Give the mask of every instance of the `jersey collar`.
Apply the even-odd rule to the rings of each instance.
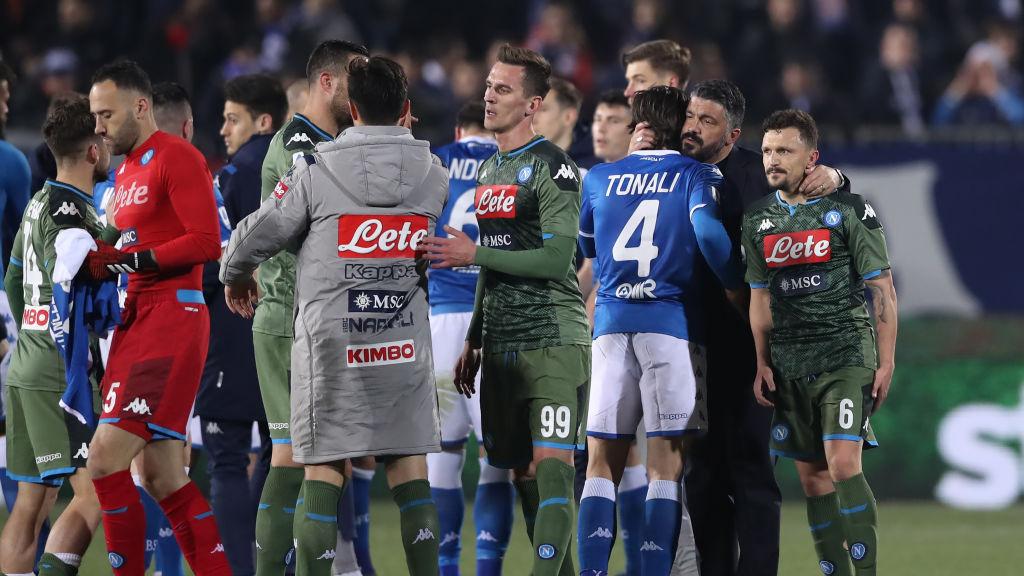
[[[91,203],[92,201],[91,197],[80,189],[72,185],[52,179],[47,179],[44,184],[47,186],[64,189],[74,194],[84,200]]]
[[[300,113],[295,113],[294,116],[297,119],[307,124],[309,127],[320,135],[320,137],[326,140],[332,140],[335,138],[330,135],[325,131],[316,125],[310,120],[306,117]]]
[[[480,136],[467,136],[457,141],[458,143],[469,144],[477,144],[497,146],[497,142],[493,138],[489,138]]]
[[[636,155],[649,156],[673,156],[671,155],[679,156],[682,154],[676,150],[635,150],[628,155],[632,156]]]
[[[776,189],[775,196],[778,204],[789,211],[790,215],[794,215],[801,204],[790,204],[781,198],[781,191]],[[803,205],[811,205],[815,204],[823,198],[816,198],[811,200],[806,201]]]
[[[546,138],[540,135],[536,135],[524,145],[504,153],[499,152],[496,157],[497,164],[500,166],[503,159],[510,159],[519,156],[534,146],[542,142],[546,141]]]

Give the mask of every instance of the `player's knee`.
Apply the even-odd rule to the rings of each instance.
[[[122,466],[116,450],[112,450],[106,443],[94,439],[90,445],[86,468],[91,478],[96,479],[104,477],[126,468],[126,466]]]
[[[799,477],[800,483],[805,495],[809,497],[820,496],[833,492],[835,488],[828,469],[823,469],[812,471],[799,471]]]
[[[846,453],[833,454],[828,459],[830,478],[833,481],[840,481],[848,479],[861,473],[861,460],[859,454],[853,451],[849,451]]]

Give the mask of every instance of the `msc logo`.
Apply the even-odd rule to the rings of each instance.
[[[125,248],[133,246],[137,244],[139,240],[137,230],[136,228],[132,227],[133,228],[128,228],[122,231],[119,242],[121,248]]]
[[[397,311],[402,308],[406,301],[407,294],[399,291],[383,290],[365,290],[356,292],[348,291],[348,312],[388,313]]]
[[[556,549],[553,545],[547,544],[541,544],[537,549],[537,554],[540,558],[545,559],[549,559],[553,558],[556,554]]]
[[[513,242],[511,234],[487,234],[480,237],[481,245],[485,247],[493,247],[498,248],[509,247],[513,246]]]
[[[143,398],[135,397],[127,406],[123,407],[122,411],[127,412],[132,412],[138,415],[153,415],[147,401]]]
[[[371,367],[413,362],[416,358],[414,341],[410,339],[400,341],[363,345],[349,345],[346,349],[348,367]]]
[[[777,282],[778,290],[784,296],[791,296],[807,294],[818,292],[827,289],[829,285],[828,277],[824,274],[820,272],[813,272],[794,275],[783,277]]]
[[[61,206],[51,215],[54,216],[64,215],[68,216],[81,216],[81,213],[77,207],[73,202],[62,202]]]
[[[616,287],[615,292],[616,297],[622,299],[629,299],[633,300],[644,299],[655,299],[654,291],[657,286],[656,282],[649,278],[636,284],[624,283]]]
[[[783,442],[788,438],[789,434],[788,427],[782,424],[778,424],[773,428],[772,433],[772,437],[775,441],[779,442]]]

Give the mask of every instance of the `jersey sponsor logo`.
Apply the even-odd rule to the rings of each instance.
[[[420,528],[417,534],[412,543],[414,545],[417,543],[436,539],[433,533],[429,528]]]
[[[675,421],[678,420],[688,420],[690,415],[687,413],[659,413],[659,420]]]
[[[459,537],[458,533],[452,531],[445,534],[443,538],[439,544],[439,546],[445,546],[446,544],[458,542],[459,541]]]
[[[289,427],[289,422],[268,422],[268,430],[287,430]]]
[[[549,559],[553,558],[557,554],[556,549],[553,545],[547,544],[541,544],[537,549],[537,554],[540,558],[545,559]]]
[[[652,541],[645,540],[640,548],[641,552],[648,551],[660,551],[664,550],[663,548]]]
[[[87,442],[86,444],[84,441],[76,452],[73,457],[75,459],[88,459],[89,451]]]
[[[146,399],[142,398],[136,397],[127,405],[122,408],[122,412],[132,412],[139,415],[153,415]]]
[[[635,284],[623,283],[616,287],[615,294],[617,298],[634,300],[645,299],[655,299],[654,291],[657,286],[655,280],[649,278]]]
[[[493,186],[477,186],[475,200],[477,218],[516,218],[516,202],[519,186],[515,185],[497,185]]]
[[[288,192],[289,188],[283,181],[279,181],[276,185],[273,192],[274,197],[278,199],[278,200],[282,199],[284,195]]]
[[[317,557],[317,560],[333,560],[336,556],[336,551],[333,549],[327,549],[321,555]]]
[[[464,180],[475,181],[480,164],[480,160],[473,158],[452,158],[450,162],[449,171],[449,178],[456,180]]]
[[[346,347],[347,367],[369,367],[408,363],[416,360],[415,345],[412,339],[399,341],[362,345],[350,345]]]
[[[776,288],[775,292],[782,296],[793,296],[809,294],[825,290],[829,287],[830,283],[827,275],[823,272],[804,272],[785,275],[783,273],[779,275],[772,281]]]
[[[71,216],[81,216],[81,213],[77,206],[72,202],[64,201],[57,209],[52,215],[54,217],[62,215]]]
[[[152,160],[155,155],[155,150],[151,148],[145,152],[142,156],[140,162],[141,165],[144,166],[148,164]]]
[[[830,228],[834,228],[842,223],[842,215],[840,211],[836,210],[830,210],[823,215],[823,223]]]
[[[211,435],[219,435],[223,433],[218,423],[214,421],[210,421],[212,422],[208,422],[204,433]]]
[[[355,317],[342,319],[342,323],[343,331],[347,333],[379,333],[389,329],[409,327],[415,325],[413,314],[407,314],[399,313],[394,316],[387,318],[363,318]]]
[[[666,186],[670,172],[662,172],[658,173],[631,173],[613,174],[608,177],[608,185],[606,189],[606,197],[613,193],[617,196],[640,195],[663,193],[670,193],[674,191],[680,179],[680,172],[672,172],[673,177],[670,183]]]
[[[613,537],[612,533],[609,528],[599,526],[595,531],[588,536],[588,539],[593,538],[605,538],[610,539]]]
[[[116,218],[116,212],[122,208],[131,205],[141,205],[148,202],[148,186],[138,186],[135,180],[126,188],[123,184],[118,186],[112,201],[112,205],[108,207],[108,212],[113,211]]]
[[[209,554],[224,553],[224,548],[222,543],[218,542],[214,547],[212,550],[210,550]]]
[[[504,248],[513,246],[514,242],[511,234],[486,234],[481,236],[480,240],[480,244],[485,247]]]
[[[293,135],[286,143],[286,145],[290,145],[296,143],[312,143],[312,141],[308,135],[304,132],[300,132]]]
[[[764,239],[764,252],[765,260],[769,268],[779,268],[793,265],[826,262],[831,259],[830,231],[826,229],[816,229],[803,231],[768,235]]]
[[[524,165],[517,173],[517,180],[520,184],[524,184],[529,181],[533,174],[533,167],[530,165]]]
[[[121,232],[120,241],[120,248],[125,248],[135,246],[139,240],[137,230],[135,227],[125,229]]]
[[[757,231],[762,232],[771,229],[774,225],[769,219],[765,218],[758,227]]]
[[[344,215],[339,218],[339,257],[346,258],[415,258],[418,245],[428,235],[428,220],[427,216],[411,215]]]
[[[553,177],[553,179],[566,179],[575,181],[579,182],[575,172],[568,164],[562,163],[559,169]]]
[[[346,279],[367,280],[383,280],[400,279],[418,275],[415,264],[397,264],[378,266],[354,263],[347,263],[345,266],[344,275]]]
[[[877,218],[876,214],[874,210],[870,204],[865,203],[865,208],[864,213],[861,219],[862,221],[866,221],[870,218]]]
[[[395,312],[404,306],[407,296],[405,292],[386,290],[348,291],[348,312],[361,312],[380,313]]]
[[[51,462],[56,461],[62,458],[62,453],[58,452],[37,457],[35,459],[36,464],[43,464]]]
[[[50,312],[48,307],[44,306],[38,306],[26,305],[23,311],[22,326],[21,330],[36,331],[47,331],[49,328]]]
[[[476,539],[478,541],[494,542],[498,542],[498,539],[490,532],[486,530],[481,530],[478,535]]]

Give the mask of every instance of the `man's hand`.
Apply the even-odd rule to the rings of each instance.
[[[95,281],[100,281],[105,280],[114,276],[114,272],[109,267],[118,263],[122,256],[122,252],[103,241],[96,239],[97,249],[88,252],[79,273],[84,275],[89,279]]]
[[[655,138],[655,133],[645,121],[637,124],[632,134],[628,151],[630,153],[640,150],[646,150],[653,149]]]
[[[236,283],[225,286],[225,301],[230,311],[246,319],[252,319],[255,311],[254,306],[258,301],[259,297],[256,280],[251,276]]]
[[[475,385],[475,379],[481,364],[481,353],[479,349],[472,347],[468,341],[464,344],[464,349],[457,362],[454,372],[454,384],[457,391],[469,398],[476,392]]]
[[[816,165],[805,173],[805,177],[798,190],[808,198],[815,198],[825,196],[831,194],[837,190],[843,181],[839,171],[834,168],[823,165]]]
[[[448,238],[438,237],[427,237],[419,243],[419,250],[423,250],[427,259],[432,261],[432,268],[448,268],[468,266],[474,264],[477,245],[470,237],[461,231],[446,225],[443,229],[452,237]]]
[[[753,386],[754,395],[759,404],[766,407],[771,407],[775,405],[770,398],[776,390],[773,373],[771,367],[766,364],[759,363]],[[764,391],[766,386],[768,392]]]
[[[881,407],[886,400],[889,393],[894,367],[890,365],[888,366],[881,366],[876,370],[874,380],[872,391],[872,397],[874,400],[871,415],[875,414]]]

